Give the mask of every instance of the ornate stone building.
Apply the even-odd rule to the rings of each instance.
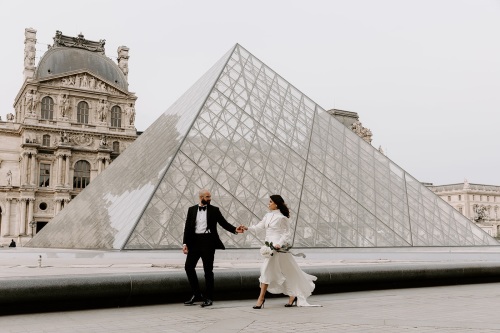
[[[472,221],[475,221],[477,225],[493,237],[500,237],[500,186],[476,184],[471,184],[466,179],[463,183],[443,185],[436,186],[431,184],[424,184],[431,190],[449,204]]]
[[[24,82],[14,100],[14,111],[7,114],[6,121],[0,120],[0,244],[6,246],[13,238],[21,245],[40,229],[97,176],[129,145],[137,138],[137,132],[134,125],[136,95],[128,90],[128,48],[124,46],[118,48],[117,63],[105,56],[104,39],[97,42],[87,40],[81,34],[76,37],[65,36],[60,31],[56,32],[53,46],[48,49],[35,68],[36,30],[29,28],[25,30]]]

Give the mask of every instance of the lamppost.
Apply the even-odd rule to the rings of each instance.
[[[32,233],[31,234],[32,238],[34,235],[34,227],[36,226],[36,222],[37,221],[33,220],[29,222],[29,225],[31,228]]]

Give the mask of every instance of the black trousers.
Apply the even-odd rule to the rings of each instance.
[[[205,297],[213,301],[214,280],[213,267],[214,262],[215,246],[211,234],[196,234],[196,243],[188,247],[188,252],[185,264],[185,270],[194,296],[201,296],[201,292],[195,268],[200,258],[202,258],[206,287]]]

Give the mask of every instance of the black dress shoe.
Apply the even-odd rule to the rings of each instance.
[[[196,302],[200,302],[204,301],[203,297],[202,296],[198,296],[194,295],[187,301],[183,303],[186,305],[192,305]]]
[[[208,299],[205,299],[201,305],[201,307],[205,307],[212,306],[213,304],[212,300]]]

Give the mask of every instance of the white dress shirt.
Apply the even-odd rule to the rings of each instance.
[[[199,207],[198,210],[196,220],[196,224],[195,233],[198,234],[203,234],[207,232],[207,210],[199,210]]]

